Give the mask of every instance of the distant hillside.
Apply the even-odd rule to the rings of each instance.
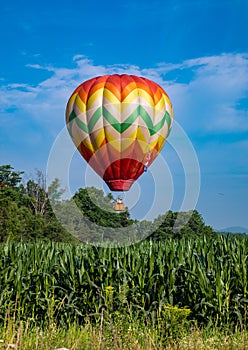
[[[244,233],[248,234],[248,228],[237,226],[234,226],[230,227],[224,228],[220,230],[217,231],[222,232],[238,233]]]

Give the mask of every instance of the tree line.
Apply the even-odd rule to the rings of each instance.
[[[21,241],[36,240],[50,240],[64,242],[73,242],[82,240],[97,240],[101,238],[110,239],[117,229],[122,229],[121,233],[124,237],[127,232],[131,232],[130,228],[139,223],[134,227],[139,238],[148,237],[143,233],[150,231],[151,225],[155,225],[156,229],[149,237],[155,240],[161,240],[171,236],[178,237],[183,235],[198,236],[205,234],[212,235],[216,234],[210,226],[206,226],[202,217],[196,210],[188,212],[175,212],[169,211],[163,215],[158,216],[153,223],[146,221],[139,222],[131,218],[127,207],[122,213],[116,213],[113,208],[114,198],[111,193],[105,196],[103,191],[95,188],[80,188],[70,199],[62,200],[64,191],[61,187],[58,179],[54,179],[50,186],[46,187],[45,175],[37,170],[35,178],[24,181],[24,172],[14,170],[12,165],[0,165],[0,243],[9,240]],[[75,205],[83,216],[84,220],[79,218]]]

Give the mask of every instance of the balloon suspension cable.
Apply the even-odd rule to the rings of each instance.
[[[147,172],[149,164],[151,159],[150,147],[149,145],[148,152],[145,156],[144,161],[144,172]]]

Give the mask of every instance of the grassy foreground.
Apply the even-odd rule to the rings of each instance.
[[[24,350],[33,350],[37,349],[44,350],[58,349],[63,350],[137,350],[192,350],[190,349],[205,350],[248,349],[248,331],[238,331],[234,333],[230,333],[227,331],[221,331],[216,329],[200,330],[196,328],[192,328],[188,331],[177,329],[178,333],[176,337],[166,335],[163,329],[142,326],[138,324],[125,324],[117,326],[108,322],[107,324],[103,323],[97,326],[93,326],[88,322],[83,328],[76,325],[71,325],[68,329],[62,328],[58,328],[52,323],[45,331],[38,327],[33,326],[28,322],[20,322],[18,326],[12,322],[8,322],[0,330],[0,348]]]
[[[129,247],[108,248],[91,246],[83,244],[57,244],[50,242],[22,243],[17,244],[9,242],[0,246],[0,349],[33,350],[59,349],[64,350],[120,350],[211,349],[248,349],[247,313],[248,303],[248,237],[216,237],[215,239],[204,236],[200,238],[167,239],[163,242],[145,241]]]

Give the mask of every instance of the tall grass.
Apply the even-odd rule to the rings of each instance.
[[[194,239],[189,238],[169,239],[163,242],[146,241],[132,246],[117,248],[103,248],[87,245],[52,243],[8,243],[0,245],[0,322],[4,323],[9,314],[20,320],[51,327],[53,323],[60,325],[66,325],[74,323],[85,325],[88,321],[99,326],[103,317],[107,317],[110,323],[125,316],[130,320],[145,320],[147,324],[154,325],[164,317],[168,319],[168,306],[180,309],[187,307],[190,311],[189,317],[200,324],[234,327],[244,327],[246,323],[248,298],[247,299],[248,239],[244,237],[219,237],[215,239],[205,237]]]
[[[59,327],[48,328],[30,327],[28,322],[21,322],[17,325],[10,320],[8,324],[3,328],[0,327],[0,348],[24,350],[49,350],[53,349],[70,350],[150,350],[229,350],[243,350],[248,348],[248,335],[247,331],[238,331],[233,334],[226,331],[215,329],[200,330],[196,328],[191,329],[191,331],[176,338],[169,337],[165,337],[159,328],[147,327],[134,323],[129,324],[127,329],[126,323],[117,325],[113,327],[102,327],[102,325],[94,326],[89,323],[83,326],[79,326],[74,324],[67,328]]]

